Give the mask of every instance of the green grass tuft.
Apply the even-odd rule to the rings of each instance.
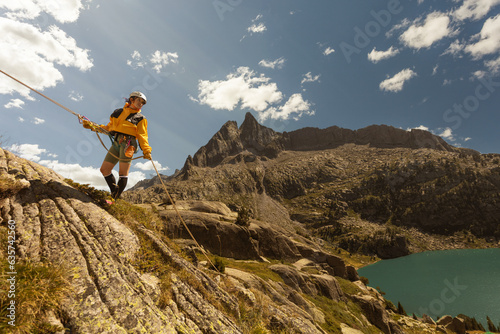
[[[71,292],[69,277],[71,276],[69,271],[61,266],[45,263],[37,263],[29,261],[20,261],[15,265],[16,275],[15,274],[16,282],[15,297],[11,298],[7,292],[10,288],[10,284],[7,280],[11,275],[6,274],[12,270],[10,270],[8,261],[3,260],[0,265],[2,270],[0,282],[0,318],[2,319],[0,323],[0,332],[20,334],[29,333],[47,333],[47,329],[55,330],[57,326],[50,325],[44,321],[45,315],[51,311],[58,314],[62,300]],[[13,299],[15,302],[15,328],[8,324],[10,320],[7,316],[11,312],[7,309]]]

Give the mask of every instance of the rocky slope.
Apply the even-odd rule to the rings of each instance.
[[[16,242],[15,246],[18,264],[27,261],[61,265],[67,269],[72,291],[65,297],[51,322],[77,333],[242,333],[233,319],[213,306],[190,284],[184,282],[173,272],[171,279],[172,300],[162,309],[156,302],[159,292],[158,283],[148,275],[143,275],[131,264],[141,250],[138,235],[94,203],[92,199],[71,187],[61,177],[50,170],[0,149],[0,178],[2,185],[0,196],[0,221],[2,233],[6,235],[7,222],[15,221]],[[216,300],[234,312],[238,312],[237,300],[219,287],[214,280],[174,252],[161,240],[144,227],[137,228],[157,246],[165,260],[188,272],[192,279],[205,287]],[[18,313],[23,311],[23,304],[20,304]]]
[[[181,238],[186,231],[175,229],[175,220],[169,207],[160,208],[159,214],[167,220],[137,222],[128,216],[127,221],[119,221],[90,197],[71,186],[53,171],[0,149],[0,228],[2,243],[6,244],[7,226],[15,222],[16,267],[21,268],[25,263],[57,269],[69,285],[69,290],[56,302],[47,303],[54,298],[50,293],[37,300],[37,294],[20,297],[24,291],[17,291],[17,326],[14,330],[4,323],[9,298],[5,293],[0,296],[2,319],[1,332],[89,333],[348,333],[357,330],[373,333],[403,333],[402,325],[430,332],[436,327],[404,317],[406,324],[397,324],[393,311],[379,293],[361,283],[354,268],[346,265],[342,259],[321,249],[306,239],[257,220],[250,220],[247,227],[234,224],[235,213],[222,203],[192,201],[178,204],[184,218],[203,245],[209,250],[235,258],[256,259],[261,262],[234,262],[222,273],[202,268],[195,254],[192,261],[185,260],[197,252],[184,241],[183,251],[168,240],[167,235],[178,232]],[[40,291],[49,283],[41,279],[38,286],[31,286],[36,279],[20,271],[17,275],[19,289]],[[26,324],[20,313],[38,303],[43,304],[33,324]],[[140,211],[139,217],[147,213],[122,201],[112,207],[115,211]],[[203,238],[203,233],[218,230],[220,245]],[[263,256],[290,260],[269,263]],[[154,254],[154,261],[144,261],[144,254]],[[257,266],[257,270],[241,270],[246,266]]]

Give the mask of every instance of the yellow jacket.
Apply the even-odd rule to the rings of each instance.
[[[106,125],[102,125],[100,126],[109,132],[116,133],[120,133],[133,136],[138,140],[141,148],[144,153],[151,153],[152,150],[148,142],[147,121],[143,114],[138,110],[130,108],[128,101],[123,108],[117,109],[110,115],[110,122]]]

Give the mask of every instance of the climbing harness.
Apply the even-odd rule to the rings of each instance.
[[[96,123],[91,121],[86,117],[75,112],[24,83],[3,71],[4,70],[0,70],[0,72],[10,78],[29,89],[74,115],[79,118],[79,123],[81,124],[86,121],[92,131],[96,132],[98,138],[104,148],[114,157],[120,161],[124,161],[109,151],[103,142],[99,135],[100,132],[109,136],[112,143],[114,143],[113,135],[108,131],[101,127]],[[210,259],[208,255],[205,251],[200,245],[197,241],[182,217],[167,189],[156,167],[152,158],[151,157],[151,162],[163,187],[168,198],[172,204],[177,215],[182,223],[197,246],[201,251],[211,265],[213,269],[219,271]],[[128,139],[127,145],[127,151],[130,147],[134,147],[130,143],[130,139]],[[141,156],[131,159],[134,160],[145,157]]]

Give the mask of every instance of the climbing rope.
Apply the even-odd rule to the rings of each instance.
[[[69,109],[52,99],[41,93],[33,88],[29,86],[17,79],[12,76],[1,70],[0,71],[1,73],[7,76],[15,81],[31,90],[36,93],[40,95],[50,101],[69,112],[78,117],[82,116],[78,114]]]
[[[197,246],[201,251],[211,265],[214,270],[219,271],[219,269],[215,266],[206,253],[203,247],[199,244],[182,217],[167,189],[167,188],[162,179],[152,159],[151,162],[164,189],[170,202],[172,204],[175,211],[180,220],[186,229],[188,233],[193,240]]]
[[[45,95],[33,88],[24,83],[0,69],[0,73],[1,73],[43,97],[48,100],[77,117],[78,117],[80,123],[87,121],[92,131],[96,132],[98,138],[102,145],[107,151],[107,152],[120,161],[124,161],[118,157],[111,152],[109,150],[105,145],[99,135],[99,133],[103,133],[109,136],[113,143],[113,139],[111,133],[105,129],[101,127],[96,123],[91,121],[86,117],[75,112],[54,100]],[[156,167],[152,158],[151,157],[151,162],[164,189],[169,199],[173,206],[177,215],[181,221],[191,237],[212,266],[213,269],[219,271],[212,262],[207,254],[197,241],[182,217],[167,189]],[[139,159],[145,156],[141,156],[131,159],[134,160]]]

